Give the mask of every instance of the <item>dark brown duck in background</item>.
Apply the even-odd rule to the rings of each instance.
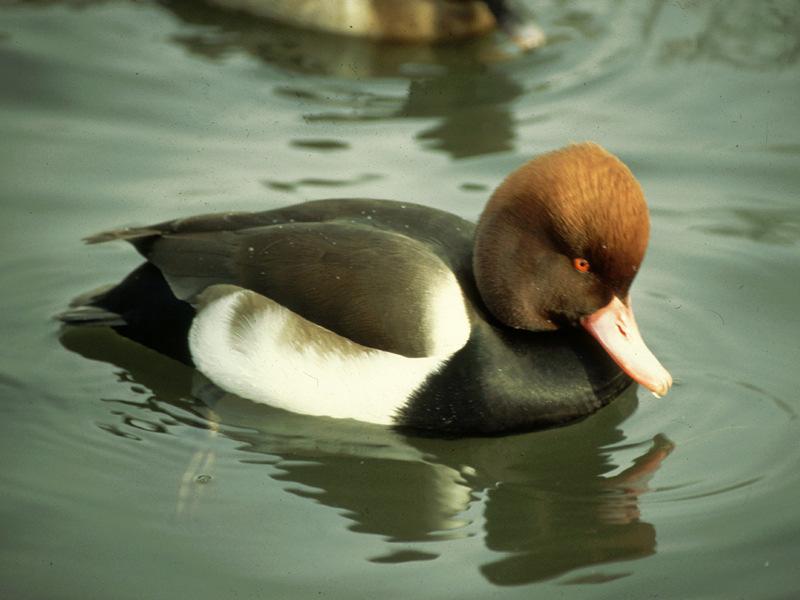
[[[61,317],[68,323],[110,325],[125,336],[194,365],[219,387],[247,398],[300,413],[359,419],[447,435],[494,434],[560,425],[597,411],[631,383],[622,371],[658,395],[667,393],[672,379],[642,342],[630,308],[629,289],[643,258],[649,231],[648,211],[640,187],[626,165],[594,143],[584,143],[543,155],[521,166],[496,189],[477,226],[446,212],[414,204],[379,200],[324,200],[258,213],[229,213],[180,219],[148,227],[112,231],[88,238],[90,244],[124,238],[149,261],[112,289],[81,299]]]
[[[519,46],[525,50],[536,48],[545,43],[545,35],[535,23],[520,0],[206,0],[211,4],[298,27],[331,33],[401,43],[440,43],[483,35],[499,27]]]

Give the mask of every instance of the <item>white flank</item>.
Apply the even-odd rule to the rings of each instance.
[[[469,338],[471,328],[462,292],[455,275],[449,270],[440,275],[438,281],[430,281],[431,289],[427,298],[427,309],[419,316],[424,330],[428,332],[429,340],[430,354],[436,356],[451,355],[464,346]],[[433,288],[434,283],[439,284]]]
[[[412,358],[363,346],[310,322],[279,304],[254,292],[231,286],[232,292],[217,298],[201,308],[194,320],[189,336],[191,354],[198,369],[221,388],[248,399],[302,414],[348,418],[380,424],[392,424],[392,418],[430,374],[438,370],[451,354],[465,343],[469,335],[469,323],[459,289],[458,304],[445,306],[444,299],[436,299],[435,313],[442,316],[440,331],[446,334],[438,348],[447,349],[447,353],[429,357]],[[248,299],[253,307],[244,323],[239,315],[238,323],[232,327],[238,304]]]

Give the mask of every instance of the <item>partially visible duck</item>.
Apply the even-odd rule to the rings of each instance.
[[[416,204],[366,199],[321,200],[264,212],[211,214],[107,232],[86,239],[90,243],[127,239],[148,260],[114,288],[81,298],[61,317],[68,323],[111,325],[124,335],[193,365],[221,388],[244,397],[295,412],[363,420],[443,434],[494,434],[559,425],[590,414],[605,405],[630,384],[628,376],[659,396],[668,392],[672,378],[642,342],[631,308],[629,289],[645,254],[650,222],[642,190],[627,166],[598,145],[585,142],[539,156],[512,172],[492,195],[477,225],[445,212]]]
[[[545,42],[544,33],[536,26],[518,0],[208,0],[213,4],[245,12],[291,25],[332,33],[365,37],[381,40],[410,43],[441,42],[486,34],[498,25],[523,49],[536,48]]]

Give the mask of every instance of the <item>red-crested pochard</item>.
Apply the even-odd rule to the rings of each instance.
[[[61,318],[68,323],[109,325],[127,337],[193,365],[220,388],[252,400],[299,413],[349,418],[448,435],[493,434],[559,425],[590,414],[614,399],[633,380],[660,396],[669,390],[672,378],[643,343],[631,310],[629,289],[643,259],[649,234],[649,217],[642,190],[629,169],[617,158],[594,143],[581,143],[542,155],[517,168],[494,192],[476,226],[452,214],[416,204],[370,199],[321,200],[264,212],[211,214],[102,233],[86,239],[90,243],[127,239],[148,261],[111,289],[79,299]]]

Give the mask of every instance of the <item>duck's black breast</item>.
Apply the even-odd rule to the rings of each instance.
[[[493,325],[485,320],[474,323],[470,341],[448,361],[443,368],[429,377],[397,416],[399,426],[415,430],[424,430],[456,435],[494,435],[518,431],[526,431],[562,425],[589,415],[606,405],[631,385],[631,381],[592,338],[580,330],[535,333],[511,330]]]

